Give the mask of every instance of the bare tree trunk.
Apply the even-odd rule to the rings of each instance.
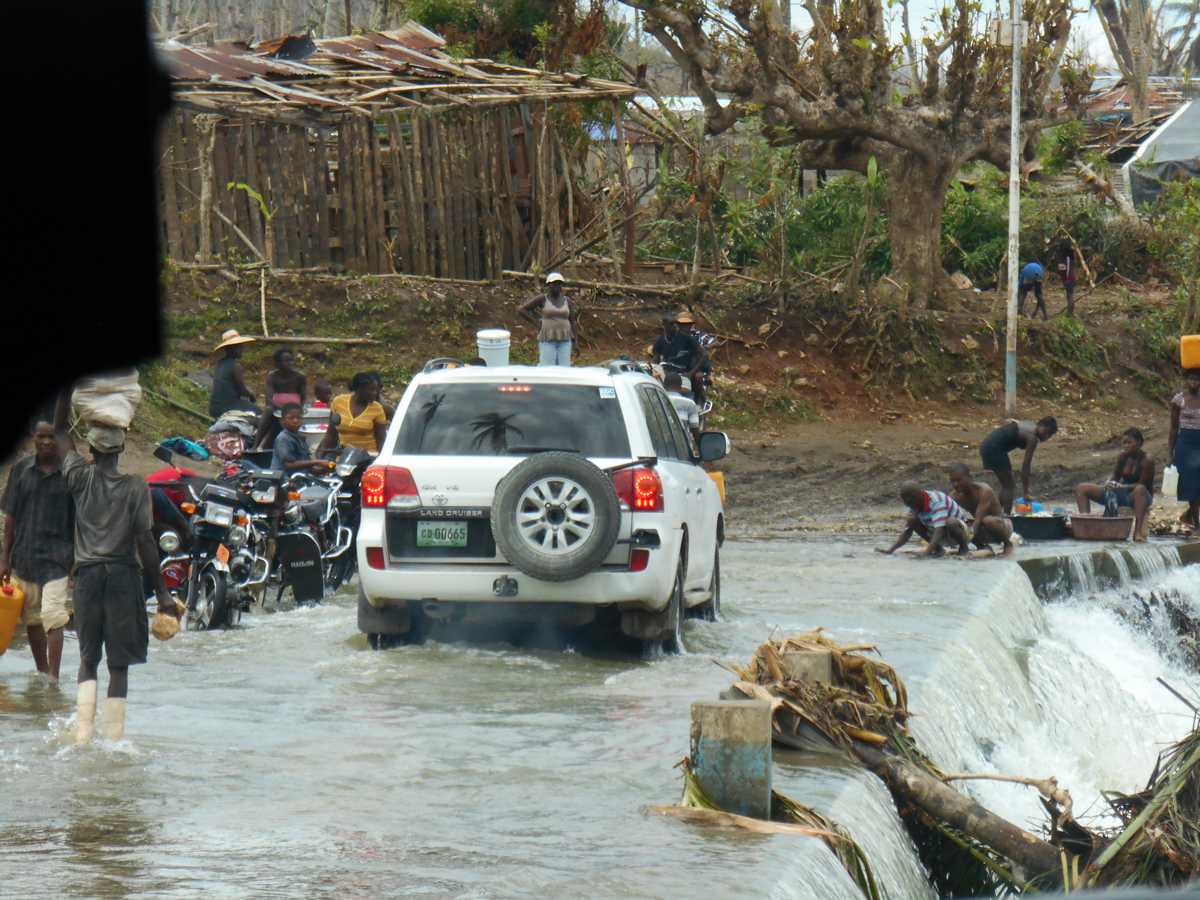
[[[345,22],[345,34],[348,35],[352,34],[352,0],[345,0],[344,4]]]
[[[908,761],[857,741],[853,749],[854,755],[885,782],[898,803],[908,801],[986,845],[1025,868],[1027,879],[1058,873],[1060,865],[1059,849],[995,815],[968,797],[927,774]]]
[[[887,168],[889,179],[888,221],[891,250],[892,277],[906,294],[908,304],[915,308],[937,307],[942,299],[953,295],[948,291],[941,256],[941,234],[943,209],[950,176],[955,170],[954,166],[932,169],[906,154],[898,154]]]

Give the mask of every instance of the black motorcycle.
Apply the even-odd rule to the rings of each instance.
[[[297,473],[292,475],[287,484],[288,502],[279,515],[274,534],[274,556],[270,569],[270,579],[276,589],[275,606],[281,605],[284,593],[290,590],[296,604],[319,603],[334,587],[334,569],[340,558],[350,552],[354,537],[350,529],[341,523],[338,508],[338,497],[342,487],[341,479]]]
[[[334,470],[342,485],[338,491],[337,506],[340,524],[350,530],[351,538],[350,548],[336,557],[332,565],[329,579],[330,589],[335,591],[357,573],[357,555],[354,549],[361,517],[360,486],[362,475],[375,459],[373,455],[359,448],[345,447],[338,453]]]

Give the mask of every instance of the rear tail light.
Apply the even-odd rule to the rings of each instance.
[[[369,568],[376,569],[381,570],[385,568],[385,561],[383,551],[381,547],[368,547],[366,550],[366,557]]]
[[[361,505],[365,508],[413,508],[421,505],[415,481],[410,471],[402,467],[385,466],[368,468],[360,481]]]
[[[631,554],[629,567],[629,571],[634,572],[640,572],[644,571],[648,568],[650,557],[650,550],[646,548],[634,548]]]
[[[613,481],[617,494],[625,508],[633,511],[646,512],[662,512],[664,508],[662,482],[656,470],[648,467],[638,467],[616,471],[613,475]]]

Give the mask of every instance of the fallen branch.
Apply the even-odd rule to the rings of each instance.
[[[366,338],[337,338],[302,336],[289,336],[271,335],[254,338],[257,342],[268,343],[322,344],[357,345],[378,345],[382,341]]]
[[[207,425],[212,423],[212,417],[207,414],[181,403],[143,386],[142,389],[145,394],[157,400],[189,414],[202,421]]]
[[[630,293],[663,297],[678,297],[684,290],[679,288],[660,288],[630,284],[626,284],[606,282],[596,282],[572,279],[567,280],[569,286],[593,289],[598,291],[612,293]],[[508,270],[502,270],[502,276],[515,279],[540,281],[545,277],[537,273]]]
[[[259,269],[266,266],[265,261],[249,263],[193,263],[172,261],[170,265],[176,269],[195,271],[209,271],[230,270],[239,271]]]
[[[647,813],[672,817],[693,824],[733,828],[763,834],[791,834],[831,840],[840,839],[838,835],[817,829],[794,824],[777,822],[749,817],[717,810],[671,805],[654,805],[646,807]]]
[[[395,279],[405,281],[412,281],[447,284],[477,286],[487,286],[495,283],[488,280],[480,280],[442,277],[401,273],[392,273],[390,274],[373,274],[361,276],[365,279]]]

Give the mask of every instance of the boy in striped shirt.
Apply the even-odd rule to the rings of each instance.
[[[940,491],[924,490],[917,483],[909,481],[901,487],[900,496],[909,510],[905,531],[889,549],[877,548],[877,552],[890,555],[909,541],[914,532],[928,542],[917,555],[937,556],[943,554],[945,543],[949,540],[957,544],[959,555],[966,556],[970,553],[969,540],[971,532],[969,527],[970,515],[950,496]]]

